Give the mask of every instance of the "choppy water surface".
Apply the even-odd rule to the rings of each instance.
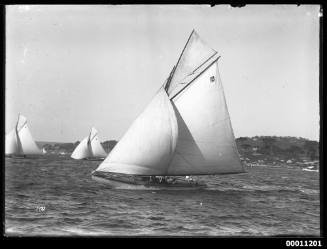
[[[259,167],[247,168],[248,173],[237,175],[207,176],[199,178],[208,182],[209,190],[185,191],[151,191],[115,190],[108,187],[91,179],[91,171],[97,168],[100,162],[94,161],[77,161],[66,157],[49,156],[37,159],[18,159],[6,158],[5,165],[5,230],[7,235],[23,235],[27,236],[40,235],[120,235],[131,236],[135,235],[212,236],[258,236],[291,234],[296,235],[307,235],[320,236],[319,173],[311,172],[294,169]]]

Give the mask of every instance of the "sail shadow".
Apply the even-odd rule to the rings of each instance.
[[[24,154],[23,147],[19,136],[19,132],[17,128],[15,130],[16,137],[17,147],[17,153],[15,154],[20,154],[18,155]]]
[[[175,112],[178,125],[178,141],[177,141],[175,153],[179,155],[187,164],[191,166],[195,166],[191,159],[189,155],[196,156],[197,160],[198,161],[205,162],[205,158],[199,147],[196,142],[180,113],[175,105],[173,101],[171,101],[171,103]],[[180,149],[184,146],[183,150]]]

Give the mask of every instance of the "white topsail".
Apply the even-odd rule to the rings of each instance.
[[[109,155],[97,169],[97,171],[121,173],[139,175],[202,175],[236,173],[244,172],[244,168],[240,161],[222,86],[218,71],[218,57],[217,52],[206,46],[204,42],[200,40],[199,36],[193,31],[176,65],[167,81],[144,111],[134,122],[124,136],[116,145]]]
[[[38,155],[42,154],[42,152],[38,147],[35,142],[27,125],[27,119],[23,115],[19,115],[17,123],[15,128],[10,132],[6,135],[5,148],[5,155],[17,155],[21,156],[26,155]]]
[[[107,154],[103,148],[97,135],[97,133],[98,133],[96,129],[92,127],[88,137],[85,137],[75,149],[72,154],[71,157],[75,159],[80,159],[96,157],[100,158],[104,158],[108,155]]]

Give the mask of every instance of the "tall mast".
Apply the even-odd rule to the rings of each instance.
[[[170,83],[176,68],[179,64],[181,58],[184,52],[184,51],[188,44],[192,36],[195,31],[194,28],[189,36],[187,41],[183,48],[182,52],[181,52],[177,62],[173,68],[170,74],[165,87],[165,89],[167,92],[170,85]]]

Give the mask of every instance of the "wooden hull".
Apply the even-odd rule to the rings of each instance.
[[[15,158],[19,159],[23,159],[26,157],[22,155],[5,155],[5,157],[10,158],[14,158],[17,159]]]
[[[12,155],[6,155],[4,156],[8,158],[19,159],[33,159],[41,157],[43,155],[16,155],[10,154]]]
[[[146,181],[138,180],[133,179],[133,176],[118,176],[115,174],[107,173],[109,174],[100,173],[102,174],[92,173],[92,179],[96,181],[101,183],[106,184],[112,188],[117,189],[143,190],[195,190],[207,188],[205,184],[183,181],[179,180],[178,182],[172,183],[154,183]]]
[[[93,161],[102,161],[106,158],[86,158],[82,160]]]
[[[71,159],[78,160],[93,161],[102,161],[106,158],[89,158],[75,159],[73,158]]]

